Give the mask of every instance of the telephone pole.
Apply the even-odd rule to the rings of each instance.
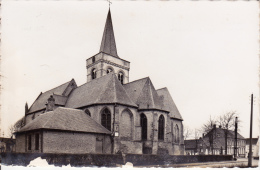
[[[237,129],[238,125],[237,127],[238,122],[237,118],[238,119],[236,116],[235,121],[235,137],[234,150],[234,158],[236,161],[237,155]]]
[[[252,165],[252,127],[253,121],[252,123],[253,115],[253,94],[251,94],[251,110],[250,125],[250,143],[249,148],[248,163],[248,167],[251,167]]]

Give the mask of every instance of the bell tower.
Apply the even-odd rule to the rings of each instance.
[[[103,35],[102,39],[99,53],[91,57],[86,60],[87,74],[87,82],[91,81],[104,75],[112,73],[116,74],[116,75],[121,83],[124,84],[129,82],[129,76],[130,62],[122,59],[118,57],[117,51],[114,33],[113,28],[111,15],[110,8],[109,9],[106,21]]]

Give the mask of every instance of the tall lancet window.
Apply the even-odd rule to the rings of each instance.
[[[96,69],[94,67],[91,72],[91,76],[93,80],[94,79],[96,78]]]
[[[147,119],[144,113],[143,112],[140,116],[141,120],[140,118],[141,132],[141,136],[142,140],[147,140]]]
[[[111,115],[110,111],[106,108],[102,111],[101,116],[101,125],[105,127],[106,128],[111,131]]]
[[[118,75],[118,79],[121,83],[122,84],[123,84],[124,74],[121,72],[119,72]]]
[[[179,143],[179,129],[177,124],[175,127],[175,143]]]
[[[164,117],[162,114],[159,118],[158,129],[158,139],[160,140],[164,140],[164,126],[165,122],[164,124],[165,120],[164,122]]]

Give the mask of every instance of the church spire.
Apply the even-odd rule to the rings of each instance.
[[[117,54],[117,52],[115,40],[113,28],[112,21],[111,17],[110,8],[109,9],[106,22],[104,31],[101,44],[100,51],[100,52],[104,52],[105,53],[119,58]]]

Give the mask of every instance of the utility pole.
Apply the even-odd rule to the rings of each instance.
[[[249,148],[248,163],[248,167],[252,167],[252,127],[253,121],[252,123],[253,115],[253,94],[251,94],[251,110],[250,125],[250,143]]]
[[[238,121],[236,120],[238,119],[236,116],[235,121],[235,137],[234,150],[234,158],[236,161],[237,153],[237,125]]]

